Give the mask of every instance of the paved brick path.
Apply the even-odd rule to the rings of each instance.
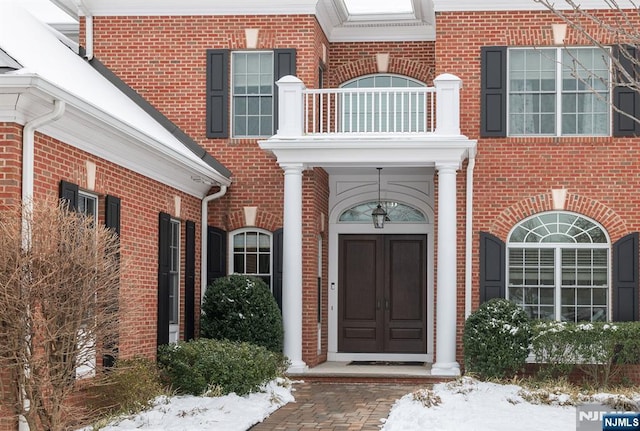
[[[386,418],[395,400],[425,385],[380,383],[313,383],[294,383],[294,394],[296,401],[283,406],[263,422],[252,427],[250,431],[269,431],[284,430],[289,431],[312,430],[337,431],[379,431],[382,423],[379,419]]]

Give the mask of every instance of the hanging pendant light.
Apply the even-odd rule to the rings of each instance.
[[[381,203],[380,190],[380,176],[382,168],[377,168],[378,172],[378,204],[376,208],[372,212],[372,216],[374,227],[380,229],[384,227],[384,224],[387,213],[382,207]]]

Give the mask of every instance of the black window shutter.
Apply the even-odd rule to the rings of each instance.
[[[273,232],[273,279],[272,284],[273,294],[279,307],[282,311],[283,278],[283,229],[281,228]]]
[[[287,75],[296,75],[296,49],[274,49],[274,81],[277,81],[281,78]],[[274,86],[274,93],[273,97],[274,103],[273,120],[274,133],[276,133],[278,129],[278,91],[277,86]]]
[[[207,51],[207,76],[206,83],[207,87],[206,96],[206,108],[207,112],[206,121],[206,134],[208,138],[225,138],[229,136],[229,105],[228,101],[229,95],[228,82],[229,50],[223,49],[211,49]]]
[[[162,212],[159,214],[158,249],[158,293],[157,326],[157,342],[158,346],[169,343],[169,311],[170,307],[169,300],[170,272],[170,248],[171,230],[170,215]]]
[[[226,265],[227,259],[226,253],[227,247],[227,238],[226,231],[215,227],[209,226],[207,232],[207,286],[211,285],[216,279],[227,275]]]
[[[505,137],[507,130],[506,112],[507,84],[506,76],[507,68],[507,48],[503,46],[481,47],[481,128],[480,135],[483,137]]]
[[[59,198],[64,201],[65,201],[69,209],[69,210],[76,211],[78,206],[78,197],[79,189],[78,185],[62,180],[61,179],[59,186]]]
[[[612,317],[614,321],[635,321],[639,320],[638,300],[639,279],[638,274],[638,246],[639,236],[638,231],[625,236],[613,244],[613,274],[612,278],[613,286],[613,315]]]
[[[112,229],[119,237],[120,233],[120,221],[121,203],[121,199],[115,196],[107,195],[105,198],[105,227]]]
[[[505,280],[506,276],[505,261],[505,244],[497,237],[485,232],[480,232],[480,304],[494,298],[505,298]]]
[[[115,196],[107,195],[105,198],[105,226],[120,236],[120,221],[121,199]],[[103,355],[103,367],[110,368],[114,366],[116,361],[116,357],[118,353],[118,337],[107,345],[106,346],[110,351],[110,353]]]
[[[186,221],[185,226],[186,231],[185,238],[185,306],[184,314],[185,318],[185,328],[184,339],[187,341],[193,339],[195,335],[195,253],[196,249],[195,238],[195,222],[191,221]]]
[[[619,60],[618,70],[616,74],[616,85],[613,92],[613,103],[615,108],[613,114],[613,135],[619,137],[640,135],[640,124],[635,119],[640,118],[640,94],[633,88],[637,88],[637,81],[640,76],[638,62],[638,52],[635,46],[622,45],[613,47],[613,57]],[[629,76],[629,78],[625,77],[624,70]],[[630,83],[630,86],[626,86],[625,83]]]

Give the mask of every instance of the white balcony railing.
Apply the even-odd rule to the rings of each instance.
[[[430,133],[435,131],[435,87],[421,87],[417,88],[366,88],[332,89],[303,89],[304,105],[305,134],[342,133]]]
[[[325,137],[332,135],[342,136],[356,134],[381,134],[414,135],[419,134],[460,135],[460,96],[461,80],[453,75],[445,74],[437,77],[434,81],[434,87],[331,89],[306,89],[301,81],[295,76],[286,76],[277,81],[279,101],[278,109],[279,127],[275,138],[287,138],[305,136]]]

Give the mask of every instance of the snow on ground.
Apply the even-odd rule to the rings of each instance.
[[[382,431],[453,431],[462,430],[485,431],[512,431],[515,425],[519,431],[538,431],[542,430],[571,431],[576,430],[576,409],[570,395],[550,393],[545,404],[533,404],[525,399],[535,398],[532,393],[516,385],[505,385],[480,381],[466,377],[455,381],[433,385],[433,390],[424,389],[406,395],[396,402],[387,419],[381,422]],[[201,431],[244,431],[264,419],[284,404],[294,401],[290,381],[281,379],[266,384],[263,392],[240,397],[233,394],[221,397],[199,397],[189,396],[159,397],[151,410],[114,421],[100,430],[105,431],[145,430],[150,431],[171,431],[178,430]],[[582,402],[609,403],[610,399],[625,400],[637,405],[639,398],[631,399],[609,394],[597,394]],[[81,431],[93,431],[91,427]]]
[[[515,425],[519,431],[562,430],[572,431],[576,429],[576,407],[571,405],[576,402],[567,394],[549,394],[548,399],[549,404],[533,404],[527,401],[523,397],[529,398],[532,393],[516,385],[504,385],[480,381],[465,377],[457,381],[434,385],[433,391],[422,391],[406,395],[396,402],[383,426],[382,431],[448,431],[463,430],[486,431],[512,431]],[[620,396],[608,394],[597,394],[582,401],[594,403],[599,402],[605,403],[610,399],[620,399]],[[430,407],[424,406],[431,403]]]
[[[184,396],[160,397],[156,399],[153,409],[132,416],[128,416],[114,421],[100,430],[102,431],[144,430],[149,431],[173,431],[177,430],[204,431],[220,430],[229,431],[245,431],[253,425],[261,421],[284,404],[294,401],[290,382],[281,380],[269,382],[264,388],[264,392],[253,393],[243,397],[232,394],[220,397],[206,397]],[[91,431],[93,427],[88,427],[82,431]]]

